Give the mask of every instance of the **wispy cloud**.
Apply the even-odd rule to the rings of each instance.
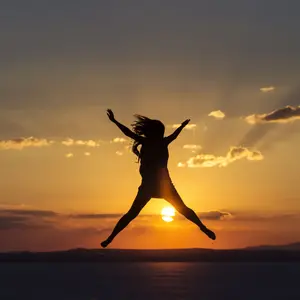
[[[116,153],[118,156],[122,156],[123,154],[123,152],[121,151],[116,151]]]
[[[181,162],[180,162],[176,165],[181,168],[186,167],[186,164]]]
[[[101,214],[102,213],[94,214],[76,214],[70,215],[67,217],[74,219],[84,219],[88,220],[88,219],[92,220],[96,219],[119,220],[122,216],[122,214]],[[212,220],[228,220],[233,218],[233,215],[229,212],[221,211],[215,210],[217,211],[198,212],[197,214],[201,219]],[[144,220],[149,221],[155,219],[160,219],[162,215],[158,214],[146,215],[141,214],[139,217]],[[176,214],[176,219],[178,220],[186,218],[180,214]]]
[[[273,111],[269,113],[261,114],[255,114],[247,116],[245,119],[249,124],[254,124],[275,123],[287,123],[300,119],[300,106],[287,106]]]
[[[195,150],[200,150],[202,147],[200,145],[194,144],[187,144],[183,146],[184,149]]]
[[[27,216],[31,216],[48,217],[53,217],[58,215],[56,212],[47,210],[38,210],[20,209],[0,209],[0,213],[3,214],[23,215]]]
[[[223,119],[225,117],[225,113],[220,110],[215,110],[217,111],[213,111],[208,114],[208,116],[211,116],[217,119]]]
[[[118,137],[115,138],[110,142],[115,143],[123,143],[127,142],[127,139]]]
[[[15,209],[0,209],[0,230],[21,229],[31,229],[44,228],[50,225],[48,220],[52,218],[56,218],[60,215],[52,211],[42,210],[37,210]]]
[[[275,89],[275,87],[273,86],[265,86],[267,87],[262,87],[261,86],[260,91],[265,93],[274,91]]]
[[[26,221],[27,221],[26,217],[20,216],[0,216],[0,230],[19,229],[24,229],[29,227]]]
[[[7,140],[0,140],[0,149],[5,150],[13,149],[17,150],[21,150],[28,147],[44,147],[52,145],[55,141],[50,140],[31,137],[26,137],[28,138],[18,138]]]
[[[42,224],[47,225],[61,225],[65,222],[77,228],[83,228],[91,226],[92,222],[99,224],[98,220],[106,220],[103,226],[107,227],[110,221],[112,226],[122,217],[123,213],[77,213],[69,214],[46,210],[8,209],[4,210],[0,209],[0,229],[7,229],[25,227],[32,227],[32,225]],[[195,212],[202,220],[229,221],[265,221],[291,219],[300,219],[300,212],[282,212],[278,213],[274,212],[254,211],[239,211],[217,210],[210,211]],[[140,214],[134,225],[150,223],[158,221],[162,218],[160,214]],[[186,219],[181,215],[176,212],[175,219],[180,220]],[[74,223],[70,221],[74,219]]]
[[[72,214],[68,216],[69,218],[80,219],[116,219],[121,217],[123,215],[121,214],[115,214],[97,213],[91,214],[93,213],[88,213],[86,214]]]
[[[71,158],[74,157],[74,154],[72,153],[69,153],[65,154],[66,159],[67,158]]]
[[[193,144],[185,144],[187,145],[183,145],[183,149],[191,150],[192,153],[196,153],[198,151],[202,149],[203,148],[199,145]]]
[[[111,231],[122,214],[116,213],[75,213],[71,214],[65,213],[60,213],[51,211],[18,209],[16,210],[0,210],[0,238],[6,242],[0,245],[0,251],[23,250],[42,251],[46,251],[84,247],[92,248],[97,246],[102,239],[106,238]],[[206,220],[210,228],[218,232],[223,231],[225,235],[230,231],[234,231],[234,235],[229,238],[233,241],[240,237],[235,234],[238,233],[243,235],[251,230],[252,236],[255,229],[263,230],[267,233],[276,230],[277,234],[284,236],[287,235],[285,229],[281,232],[277,230],[283,227],[291,229],[296,238],[298,233],[295,228],[298,228],[300,223],[300,212],[295,211],[291,213],[287,212],[283,212],[273,213],[261,211],[256,212],[248,211],[235,211],[223,209],[196,213],[202,220]],[[141,214],[126,228],[127,236],[121,235],[115,242],[118,247],[129,246],[125,243],[129,236],[133,238],[132,242],[144,239],[144,233],[155,243],[156,239],[161,242],[163,237],[169,234],[175,236],[181,229],[183,234],[189,233],[192,238],[194,235],[193,230],[187,229],[193,227],[192,223],[187,223],[184,217],[177,213],[174,218],[174,222],[166,226],[160,214],[145,215]],[[51,239],[44,239],[45,236],[51,236]],[[185,226],[181,226],[181,222],[185,222]],[[245,241],[246,245],[249,245],[249,241]],[[273,226],[277,226],[275,230]]]
[[[198,213],[199,218],[209,220],[229,220],[233,218],[233,216],[230,212],[218,211],[211,211],[207,212],[202,212]]]
[[[185,163],[180,162],[177,166],[180,167],[187,167],[191,168],[204,167],[225,167],[234,162],[238,160],[245,159],[252,161],[263,160],[263,155],[258,151],[253,151],[245,147],[231,147],[227,154],[224,156],[216,156],[212,154],[199,154],[191,158]]]
[[[95,148],[105,144],[108,145],[114,143],[119,144],[123,144],[127,142],[127,139],[123,138],[117,137],[110,141],[88,139],[86,140],[82,139],[78,139],[68,138],[62,140],[58,139],[51,140],[46,138],[26,137],[17,138],[2,140],[0,140],[0,150],[21,150],[25,148],[36,147],[42,148],[43,147],[47,147],[53,145],[60,145],[68,147],[80,147]],[[91,156],[90,152],[85,152],[84,155],[87,156]],[[68,157],[71,157],[73,155],[68,154]]]
[[[229,212],[221,211],[215,210],[217,211],[199,212],[197,213],[198,217],[203,220],[224,221],[222,220],[231,220],[235,217]],[[185,217],[177,214],[175,217],[176,220],[181,219],[185,219]]]
[[[187,125],[186,125],[184,129],[191,130],[196,128],[198,126],[195,124],[189,124]],[[170,127],[175,129],[181,126],[181,124],[172,124],[174,125],[170,125]]]
[[[99,147],[101,143],[101,141],[93,140],[76,140],[71,138],[67,138],[69,139],[63,140],[61,143],[65,146],[69,146],[67,147],[74,146],[78,146],[95,147]]]

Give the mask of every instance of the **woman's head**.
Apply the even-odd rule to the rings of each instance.
[[[145,138],[159,139],[164,137],[165,127],[163,123],[161,121],[148,118],[144,116],[140,115],[135,115],[135,116],[137,120],[132,124],[133,130],[137,135],[147,137]],[[140,159],[140,153],[137,147],[141,144],[140,143],[136,141],[133,143],[132,150],[134,154],[136,154]]]
[[[135,116],[137,120],[132,124],[133,130],[136,134],[147,137],[148,138],[163,138],[165,131],[165,127],[163,123],[161,121],[148,118],[144,116],[140,115],[135,115]]]

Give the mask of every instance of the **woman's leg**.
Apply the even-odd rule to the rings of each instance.
[[[127,213],[121,217],[121,218],[116,225],[110,236],[104,241],[100,244],[103,248],[107,247],[120,232],[134,219],[135,219],[143,208],[151,198],[151,197],[147,196],[147,194],[143,192],[139,189],[138,193],[131,207]]]
[[[172,205],[173,205],[178,212],[184,216],[189,220],[198,226],[201,230],[203,232],[211,239],[215,241],[216,237],[215,233],[206,227],[201,221],[197,215],[193,210],[186,206],[178,193],[175,188],[175,187],[172,186],[166,196],[165,199],[167,201]]]

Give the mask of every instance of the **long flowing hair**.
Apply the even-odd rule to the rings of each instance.
[[[148,137],[163,136],[164,134],[165,128],[164,124],[160,121],[159,120],[151,119],[145,116],[137,114],[133,115],[136,119],[131,125],[133,129],[134,132],[138,135],[142,137]],[[132,147],[132,151],[138,158],[138,163],[140,160],[140,151],[138,148],[141,144],[140,142],[135,140],[133,143]]]

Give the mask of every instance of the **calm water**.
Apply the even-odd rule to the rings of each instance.
[[[113,263],[84,263],[64,264],[60,263],[46,264],[39,263],[29,264],[0,264],[0,300],[13,299],[48,300],[118,300],[133,299],[145,300],[152,299],[175,300],[180,299],[195,300],[213,300],[217,299],[244,300],[266,300],[271,299],[300,300],[300,264],[284,263],[280,264],[256,263],[220,263]]]

